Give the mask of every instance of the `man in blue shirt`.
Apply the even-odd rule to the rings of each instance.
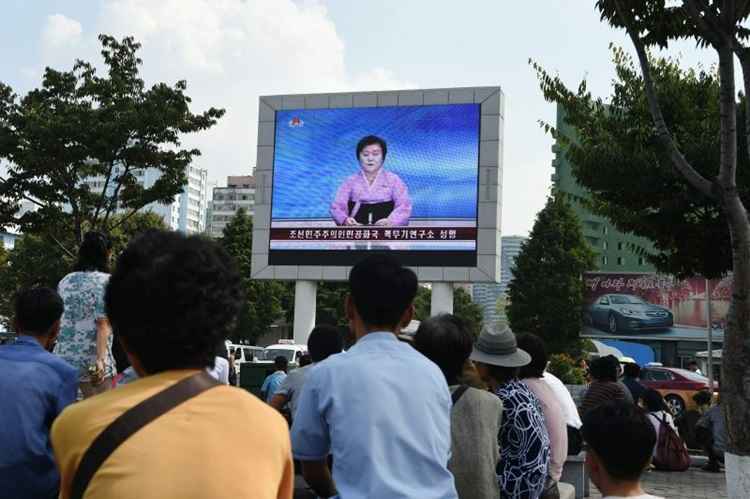
[[[78,371],[51,352],[60,329],[60,318],[63,312],[63,303],[56,291],[48,288],[33,288],[20,293],[16,299],[14,326],[19,335],[16,343],[0,347],[0,446],[0,496],[18,499],[45,499],[58,497],[59,477],[55,463],[49,437],[49,432],[53,421],[67,405],[75,401],[78,388]]]
[[[447,468],[451,448],[450,425],[451,398],[444,378],[439,368],[407,344],[399,341],[395,335],[413,318],[417,281],[415,274],[388,256],[373,256],[362,261],[352,269],[349,278],[350,293],[345,302],[346,314],[357,341],[346,353],[334,355],[313,367],[308,374],[297,409],[292,430],[293,456],[301,462],[304,478],[317,494],[323,497],[338,496],[344,499],[385,498],[457,499],[453,476]],[[326,461],[330,453],[333,458],[332,477]]]
[[[268,403],[269,403],[281,386],[287,376],[288,360],[283,356],[277,356],[274,360],[275,372],[266,377],[262,385],[261,390],[262,399]]]

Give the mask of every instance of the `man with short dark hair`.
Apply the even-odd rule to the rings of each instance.
[[[687,365],[687,369],[692,372],[699,375],[703,375],[703,374],[699,368],[698,363],[694,360],[690,360]]]
[[[307,374],[313,366],[333,355],[341,352],[343,347],[343,341],[338,329],[334,326],[326,325],[320,325],[313,329],[307,341],[307,347],[312,364],[306,365],[294,370],[286,376],[279,388],[271,399],[270,405],[280,411],[287,405],[293,419]]]
[[[455,499],[457,495],[452,475],[447,467],[450,450],[450,421],[451,399],[445,379],[438,367],[410,346],[398,340],[396,336],[412,319],[417,285],[416,275],[389,256],[371,256],[353,267],[349,276],[350,293],[345,302],[346,314],[357,341],[345,354],[333,356],[309,371],[296,412],[292,432],[294,457],[302,462],[303,476],[318,496],[329,497],[337,494],[346,499],[385,498]],[[333,477],[325,460],[330,453],[333,457]]]
[[[643,409],[624,401],[620,400],[607,402],[594,407],[584,414],[582,431],[584,439],[588,445],[588,451],[586,455],[586,463],[591,479],[600,491],[604,499],[660,499],[655,496],[647,494],[641,489],[640,478],[650,462],[657,436]]]
[[[287,376],[288,360],[283,356],[277,356],[274,360],[274,365],[275,371],[266,377],[261,387],[261,398],[269,404],[280,387]]]
[[[150,230],[132,241],[119,258],[105,295],[106,312],[139,378],[130,383],[68,407],[52,427],[52,441],[61,475],[61,499],[68,499],[81,481],[74,481],[83,457],[91,449],[104,449],[93,442],[114,422],[144,401],[170,403],[163,396],[171,389],[196,380],[205,380],[205,391],[195,392],[133,433],[93,470],[85,491],[85,499],[120,499],[129,498],[192,499],[222,497],[237,499],[292,499],[293,470],[287,424],[278,413],[244,390],[214,382],[205,370],[214,366],[217,344],[228,336],[233,327],[244,296],[240,277],[230,256],[215,242],[199,236],[187,236],[178,232]],[[249,469],[263,479],[245,480]]]
[[[0,496],[17,499],[51,499],[57,497],[59,486],[59,476],[54,460],[49,434],[51,424],[65,407],[75,401],[78,388],[78,370],[57,356],[50,353],[58,336],[63,308],[63,302],[57,292],[48,288],[34,288],[19,293],[16,299],[14,326],[19,336],[15,343],[0,347],[0,442]]]
[[[622,382],[629,391],[634,401],[639,401],[646,389],[639,381],[641,369],[637,364],[629,362],[624,364],[624,374]]]

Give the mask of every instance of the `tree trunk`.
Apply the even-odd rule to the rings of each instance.
[[[747,499],[750,495],[750,220],[736,188],[737,140],[734,74],[734,55],[729,47],[719,47],[720,100],[721,140],[721,168],[717,178],[720,203],[727,217],[732,242],[733,268],[732,297],[723,346],[721,396],[723,411],[727,423],[728,439],[729,443],[725,460],[728,495],[734,499]]]

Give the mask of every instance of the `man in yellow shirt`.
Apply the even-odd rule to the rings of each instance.
[[[242,298],[239,277],[228,255],[213,242],[195,236],[189,237],[173,232],[149,231],[131,243],[121,256],[107,288],[106,303],[107,314],[140,378],[125,386],[72,405],[53,424],[51,438],[61,477],[61,499],[71,498],[73,481],[82,458],[96,437],[127,410],[178,382],[212,367],[216,343],[227,335],[235,320]],[[270,499],[292,498],[294,476],[289,436],[285,421],[275,410],[243,390],[224,385],[213,387],[181,403],[139,429],[114,450],[93,475],[83,496],[87,499],[203,499],[219,497]]]

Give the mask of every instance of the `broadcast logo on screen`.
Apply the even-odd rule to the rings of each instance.
[[[304,125],[304,121],[300,118],[295,116],[290,119],[289,123],[289,127],[294,128],[303,127]]]

